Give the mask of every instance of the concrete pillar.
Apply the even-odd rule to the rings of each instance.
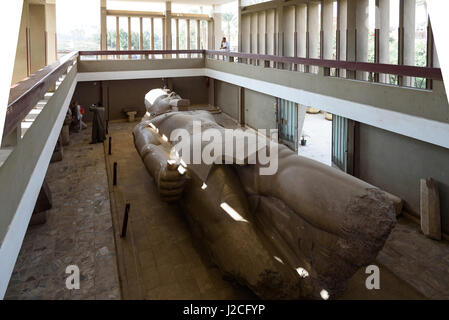
[[[51,64],[57,60],[56,25],[56,7],[54,3],[52,4],[47,3],[45,6],[45,23],[46,45],[46,63],[47,65]]]
[[[376,35],[375,62],[377,63],[388,64],[390,63],[389,54],[389,46],[390,24],[390,0],[376,0],[375,21],[375,37]],[[384,83],[389,83],[388,75],[384,74],[380,74],[378,77],[378,81]]]
[[[131,31],[132,33],[131,26],[131,17],[128,17],[128,50],[131,50]]]
[[[346,54],[347,46],[347,0],[338,0],[337,9],[337,14],[338,18],[337,21],[337,32],[338,36],[337,43],[337,60],[346,60],[347,56]],[[342,77],[346,77],[346,70],[342,69],[338,71],[338,76]]]
[[[152,17],[150,21],[151,21],[151,50],[154,50],[155,46],[154,33],[155,35],[154,30],[154,18]]]
[[[276,21],[277,21],[276,25],[277,33],[276,39],[277,37],[277,55],[280,56],[284,56],[285,51],[284,40],[285,33],[284,26],[284,8],[285,7],[281,6],[277,8],[277,16]]]
[[[177,19],[175,20],[176,34],[176,50],[180,50],[180,45],[179,28],[179,19]]]
[[[15,56],[14,68],[11,85],[15,84],[25,78],[29,76],[30,72],[29,41],[29,27],[28,0],[23,1],[23,6],[19,34]]]
[[[30,34],[30,74],[34,73],[46,65],[46,49],[45,16],[45,5],[35,4],[30,4],[29,7]]]
[[[107,0],[100,0],[100,21],[101,37],[101,41],[100,46],[101,50],[107,50],[107,35],[106,16],[106,4]]]
[[[238,52],[242,52],[243,51],[242,46],[242,9],[241,11],[242,5],[241,0],[239,0],[237,1],[238,9]]]
[[[117,15],[116,20],[116,50],[119,51],[120,49],[120,33],[119,22],[119,18]]]
[[[165,50],[166,48],[166,18],[164,18],[166,17],[162,18],[162,50]]]
[[[307,57],[316,59],[319,58],[320,33],[319,24],[320,19],[319,10],[319,3],[307,3],[307,35],[308,44]],[[315,66],[310,68],[306,68],[307,72],[317,72],[317,68]]]
[[[346,22],[347,24],[346,47],[346,61],[356,61],[357,56],[356,55],[356,46],[357,40],[356,36],[357,32],[356,23],[356,15],[357,11],[356,9],[358,0],[347,0]],[[352,70],[346,70],[346,76],[351,79],[355,79],[356,72]]]
[[[296,8],[296,27],[297,33],[296,31],[297,41],[297,51],[296,55],[303,58],[307,57],[307,5],[303,4],[299,4]],[[298,69],[299,71],[304,72],[304,65],[300,65]]]
[[[215,45],[214,28],[214,19],[212,18],[213,19],[209,20],[207,25],[208,31],[208,50],[213,50],[215,49]]]
[[[333,59],[333,51],[334,39],[335,33],[333,27],[333,0],[323,0],[322,4],[321,13],[321,44],[322,42],[321,51],[321,59]]]
[[[139,19],[140,34],[139,41],[139,49],[142,50],[143,50],[143,19],[141,16]]]
[[[165,14],[166,15],[165,20],[165,49],[167,50],[171,50],[172,48],[172,35],[171,24],[172,26],[171,19],[171,1],[166,1],[165,3],[166,7]]]
[[[196,48],[197,50],[201,49],[201,31],[200,22],[201,22],[200,20],[196,20],[197,39],[197,43]]]
[[[191,49],[191,45],[190,41],[191,43],[190,34],[190,20],[188,19],[186,20],[187,30],[187,50],[190,50]]]
[[[221,41],[224,35],[222,29],[222,14],[218,7],[215,5],[213,5],[213,10],[214,32],[213,30],[214,37],[213,35],[214,41],[214,49],[219,49],[220,47]],[[227,39],[227,40],[230,44],[231,39]],[[240,33],[240,28],[239,31]]]
[[[358,0],[356,8],[356,24],[357,36],[356,61],[361,62],[368,62],[368,48],[369,26],[369,0]],[[368,80],[368,72],[357,72],[357,79],[362,80]]]
[[[398,56],[399,65],[408,65],[412,66],[415,65],[415,20],[416,0],[400,0],[399,34],[399,58]],[[414,79],[411,77],[399,77],[399,85],[408,86],[412,86]]]

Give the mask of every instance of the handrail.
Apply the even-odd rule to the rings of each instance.
[[[281,56],[247,53],[222,51],[212,50],[117,50],[103,50],[101,51],[79,51],[80,56],[91,55],[134,55],[132,54],[143,55],[172,54],[191,54],[218,55],[246,59],[270,61],[280,63],[288,63],[321,67],[328,68],[344,69],[352,71],[359,71],[388,74],[401,76],[420,77],[435,80],[443,80],[442,76],[441,69],[435,68],[413,66],[362,62],[342,61],[322,59],[306,58]]]
[[[281,63],[287,63],[298,64],[328,68],[344,69],[354,71],[360,71],[378,73],[390,74],[402,76],[419,77],[435,80],[443,80],[442,76],[441,69],[437,68],[422,67],[401,65],[385,64],[362,62],[341,61],[333,60],[291,57],[247,53],[207,50],[206,55],[219,55],[247,59],[271,61]]]
[[[70,54],[66,55],[56,62],[39,70],[28,78],[11,87],[8,105],[6,113],[3,135],[5,137],[10,134],[45,94],[55,83],[61,75],[65,73],[68,68],[78,56],[78,52],[71,52]]]
[[[401,76],[418,77],[435,80],[443,80],[442,76],[441,69],[424,67],[360,62],[343,61],[269,55],[211,50],[100,50],[98,51],[82,51],[69,53],[53,64],[45,67],[21,82],[11,88],[4,129],[3,136],[9,135],[58,79],[67,69],[79,56],[100,55],[163,55],[202,54],[204,57],[216,55],[246,59],[270,61],[280,63],[288,63],[302,65],[316,66],[326,68],[346,69],[347,70],[389,74]]]
[[[205,50],[101,50],[97,51],[79,51],[79,56],[96,55],[150,55],[173,54],[205,54]]]

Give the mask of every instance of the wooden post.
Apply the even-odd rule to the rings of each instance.
[[[429,178],[430,179],[421,179],[420,184],[420,205],[421,227],[422,231],[426,236],[435,240],[441,240],[441,224],[440,207],[439,194],[437,186],[433,179]]]

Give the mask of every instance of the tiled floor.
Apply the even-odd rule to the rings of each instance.
[[[47,180],[52,193],[53,207],[49,212],[46,224],[29,227],[27,232],[6,294],[5,299],[120,299],[120,294],[108,190],[103,148],[103,144],[89,145],[90,130],[72,134],[69,146],[64,148],[64,157],[62,161],[50,164],[47,174]],[[65,285],[68,275],[65,268],[70,265],[78,265],[80,272],[80,290],[68,290]]]

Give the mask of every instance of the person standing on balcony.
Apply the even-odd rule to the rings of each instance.
[[[226,52],[230,52],[230,46],[229,41],[228,43],[226,37],[222,37],[224,38],[222,39],[220,49],[226,51]]]
[[[226,52],[230,52],[230,45],[226,38],[227,37],[223,37],[223,40],[222,38],[220,49],[226,51]],[[224,60],[226,61],[229,59],[225,56],[224,55]]]

